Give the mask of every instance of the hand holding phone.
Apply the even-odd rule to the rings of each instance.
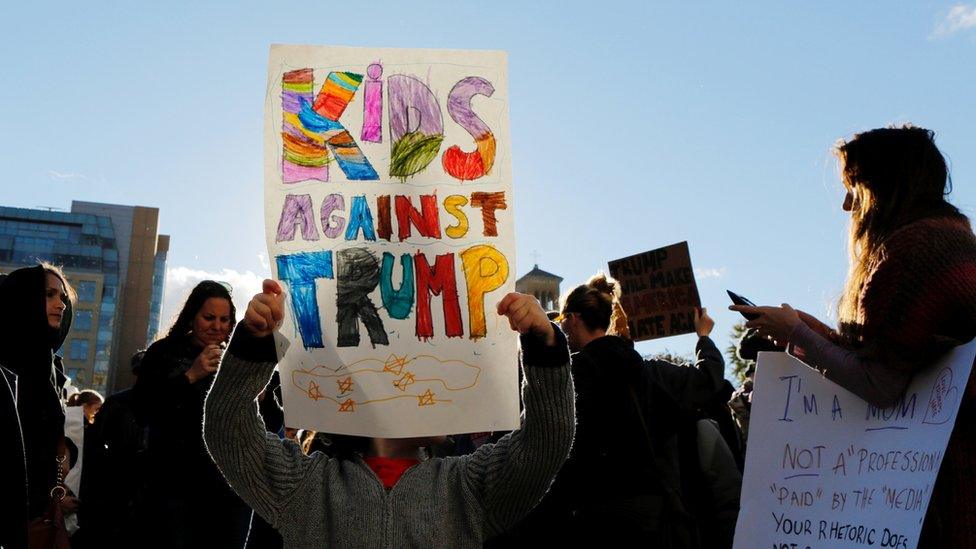
[[[748,299],[737,294],[729,290],[726,290],[732,302],[736,305],[742,305],[747,306],[754,307],[756,306],[753,302]],[[749,313],[739,312],[748,320],[753,320],[760,317],[761,315],[754,313]]]

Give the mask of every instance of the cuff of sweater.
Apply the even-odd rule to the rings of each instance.
[[[812,349],[816,344],[816,338],[820,337],[817,333],[812,330],[807,324],[801,321],[794,328],[790,335],[787,347],[787,353],[796,358],[805,361],[807,357],[806,349]]]
[[[561,329],[555,324],[551,323],[555,332],[556,340],[554,346],[546,346],[542,339],[534,335],[526,334],[520,336],[523,364],[532,367],[560,367],[569,363],[569,352],[566,338]]]
[[[270,335],[258,338],[252,335],[246,328],[245,321],[241,321],[237,326],[231,340],[228,348],[228,352],[237,357],[244,360],[254,362],[277,362],[277,356],[274,337]]]

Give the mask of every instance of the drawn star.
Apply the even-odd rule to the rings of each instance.
[[[338,411],[341,412],[355,412],[355,403],[352,399],[348,399],[340,403]]]
[[[413,373],[407,372],[403,377],[393,382],[394,387],[401,391],[405,391],[406,387],[414,383],[415,381],[415,377]]]
[[[408,361],[406,356],[398,357],[394,354],[391,354],[384,364],[384,372],[390,372],[398,376],[402,375],[405,366]]]
[[[351,392],[353,388],[353,382],[350,376],[343,380],[336,380],[338,387],[338,392],[340,395]]]
[[[314,380],[310,380],[307,392],[309,398],[316,401],[324,397],[320,390],[319,386]]]
[[[425,393],[419,396],[419,401],[418,406],[428,406],[436,404],[434,397],[435,396],[429,388]]]

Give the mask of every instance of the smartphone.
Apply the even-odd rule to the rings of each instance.
[[[756,306],[753,302],[748,299],[737,294],[727,289],[727,293],[732,301],[735,305]],[[752,314],[743,313],[739,313],[749,320],[753,320],[757,318],[762,315],[751,313]]]

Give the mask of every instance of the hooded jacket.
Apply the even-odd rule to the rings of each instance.
[[[27,490],[26,467],[20,423],[16,408],[17,383],[15,374],[0,365],[0,437],[4,450],[0,452],[0,495],[0,518],[0,547],[24,547],[27,543]]]
[[[63,437],[64,413],[61,394],[66,380],[60,360],[54,353],[61,347],[70,328],[73,308],[68,300],[59,329],[53,329],[48,326],[46,311],[46,271],[40,266],[15,270],[0,282],[0,303],[4,303],[5,314],[0,315],[0,364],[15,373],[18,378],[18,392],[17,407],[23,435],[28,484],[29,514],[31,518],[40,516],[47,506],[50,490],[56,484],[58,447]]]

